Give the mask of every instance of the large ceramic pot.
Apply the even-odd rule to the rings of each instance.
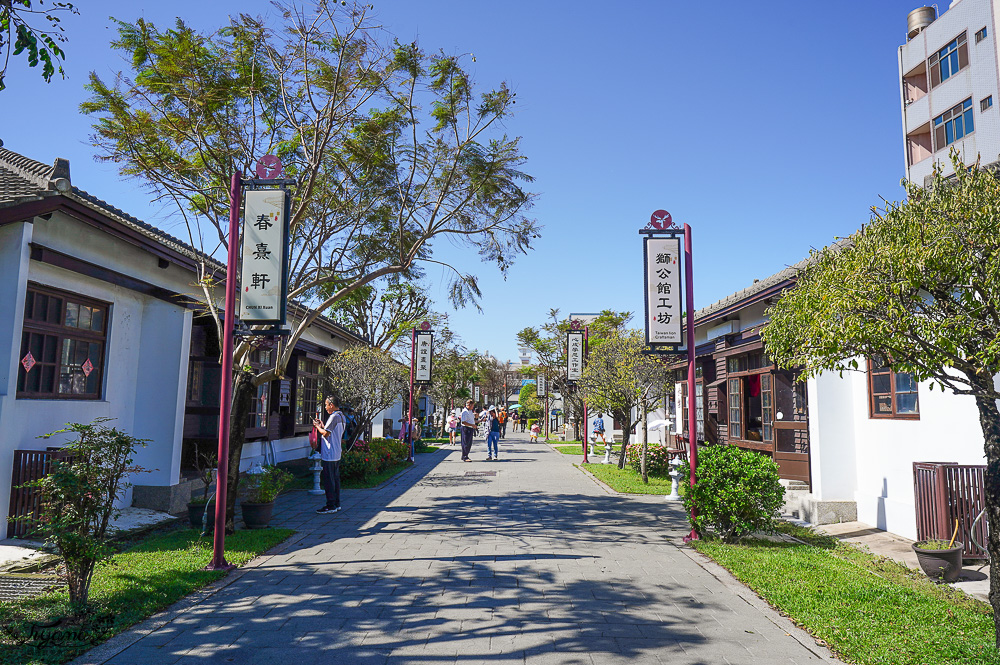
[[[962,561],[963,543],[955,542],[951,548],[943,549],[925,549],[920,546],[927,541],[920,541],[911,546],[917,557],[921,568],[930,578],[950,582],[957,581],[962,570]]]
[[[204,516],[207,504],[205,503],[189,503],[187,506],[190,525],[194,528],[203,528]]]
[[[274,502],[260,503],[250,503],[242,502],[241,507],[244,524],[249,529],[267,528],[272,516]]]

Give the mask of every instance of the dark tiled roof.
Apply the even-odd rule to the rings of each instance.
[[[225,271],[225,264],[174,237],[71,184],[69,162],[64,159],[56,159],[53,165],[49,166],[2,147],[0,141],[0,209],[53,196],[63,196],[92,209],[104,216],[112,219],[125,226],[174,251],[197,261],[203,261],[211,268]],[[319,320],[358,341],[367,342],[364,338],[322,315]]]
[[[710,318],[712,314],[752,297],[784,282],[795,279],[800,273],[815,262],[815,258],[811,255],[795,264],[787,267],[768,277],[757,281],[753,284],[695,312],[695,319],[696,323],[703,319]],[[839,251],[850,244],[850,238],[843,238],[824,249],[824,251]]]

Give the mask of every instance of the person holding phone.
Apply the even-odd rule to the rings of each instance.
[[[317,430],[321,438],[319,450],[321,455],[321,478],[326,497],[326,505],[316,510],[317,514],[335,513],[341,511],[340,500],[340,476],[339,469],[342,452],[342,440],[346,423],[344,416],[340,409],[340,404],[338,399],[334,397],[326,397],[325,406],[328,416],[325,423],[318,418],[314,418],[313,425]]]

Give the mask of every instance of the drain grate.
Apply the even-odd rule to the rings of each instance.
[[[59,577],[48,575],[22,574],[0,575],[0,602],[17,600],[37,596],[64,585],[64,583]]]
[[[469,471],[465,472],[465,476],[496,476],[498,472],[494,470],[495,471]]]

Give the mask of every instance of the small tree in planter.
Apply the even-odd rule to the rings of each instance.
[[[51,473],[24,486],[38,488],[41,494],[41,511],[35,531],[54,546],[65,562],[71,606],[75,614],[83,614],[87,605],[90,586],[96,563],[112,551],[108,543],[108,528],[113,517],[120,513],[114,509],[115,502],[123,497],[131,483],[124,481],[126,475],[144,470],[132,464],[136,446],[144,446],[148,440],[138,439],[119,430],[101,424],[111,419],[99,418],[90,424],[72,424],[45,437],[66,433],[77,434],[79,439],[61,448],[67,458],[53,460]]]
[[[244,522],[248,529],[264,528],[268,526],[272,514],[274,501],[284,488],[295,478],[290,472],[273,466],[267,466],[259,473],[246,473],[240,485],[241,505]]]

